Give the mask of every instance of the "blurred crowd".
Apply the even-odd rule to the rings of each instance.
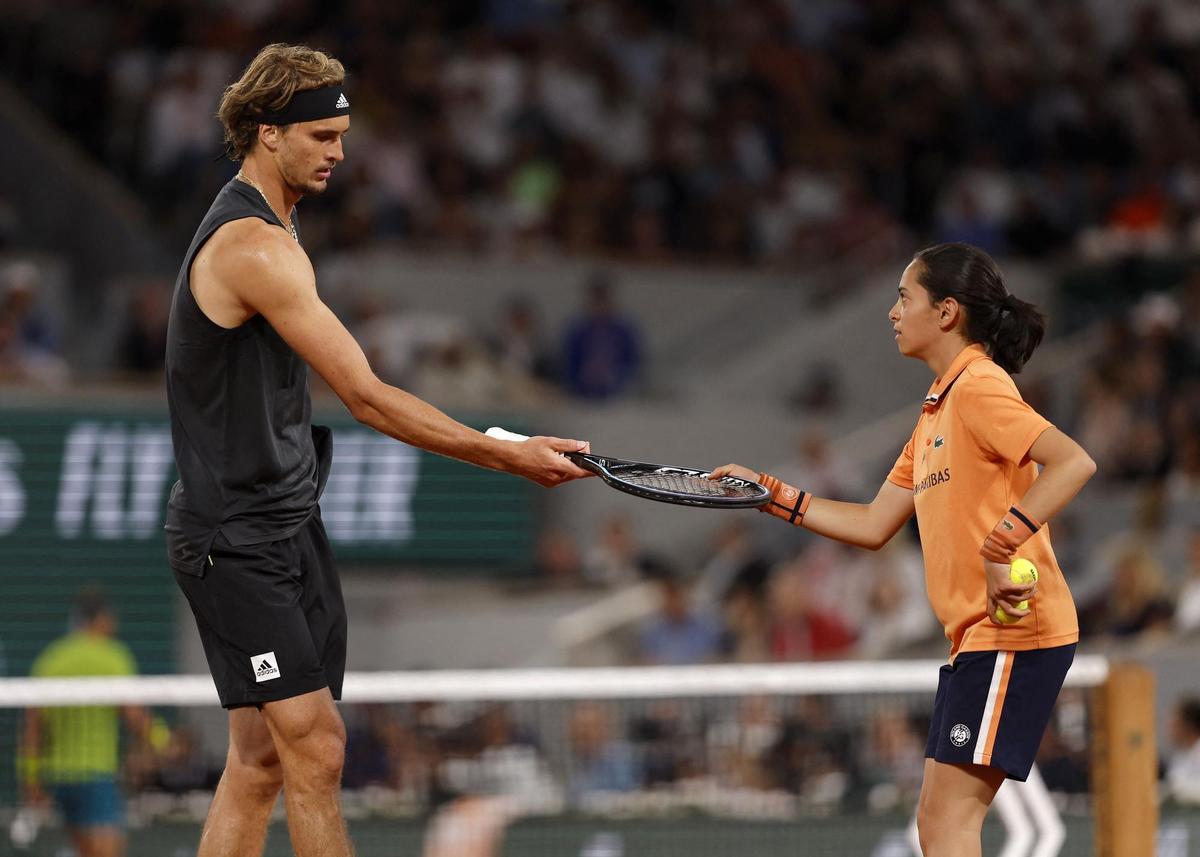
[[[343,784],[349,794],[369,789],[389,792],[393,810],[425,812],[466,796],[503,796],[515,803],[515,816],[564,812],[642,814],[685,809],[718,811],[736,804],[738,815],[781,818],[844,811],[883,812],[910,807],[920,787],[927,716],[908,699],[868,702],[861,698],[751,696],[735,699],[489,703],[360,704],[344,706],[348,738]],[[191,725],[179,722],[162,754],[136,749],[123,767],[129,793],[181,797],[214,789],[221,768]],[[170,800],[148,800],[147,811],[159,813],[172,809]]]
[[[597,269],[582,283],[580,304],[556,332],[547,331],[536,302],[527,294],[512,294],[496,305],[487,325],[476,325],[461,316],[401,305],[378,294],[348,289],[349,301],[340,306],[338,296],[330,296],[376,372],[384,380],[442,405],[507,407],[540,404],[565,395],[582,400],[599,401],[617,399],[637,390],[643,371],[643,335],[640,323],[621,307],[617,283],[611,274]]]
[[[1200,521],[1195,512],[1200,494],[1200,338],[1200,278],[1193,273],[1174,291],[1151,292],[1102,323],[1102,341],[1084,370],[1072,421],[1072,433],[1097,461],[1099,477],[1110,486],[1133,489],[1134,507],[1120,510],[1091,509],[1089,515],[1109,517],[1108,525],[1092,529],[1106,535],[1083,549],[1077,521],[1069,515],[1055,526],[1073,562],[1085,571],[1072,583],[1084,632],[1131,638],[1187,636],[1200,632]]]
[[[346,163],[330,186],[331,203],[306,208],[301,219],[307,246],[345,249],[380,240],[490,254],[602,254],[652,262],[684,259],[784,263],[892,252],[917,240],[967,240],[994,252],[1041,256],[1069,246],[1097,256],[1133,249],[1195,248],[1200,240],[1200,139],[1200,18],[1187,0],[1123,3],[848,0],[588,0],[453,0],[437,3],[212,2],[197,4],[143,0],[118,4],[76,1],[15,7],[0,23],[0,69],[91,156],[132,183],[161,221],[188,235],[231,165],[213,162],[222,149],[213,112],[222,89],[265,41],[303,42],[328,50],[346,62],[355,112]]]
[[[926,598],[920,552],[911,533],[902,532],[883,550],[873,553],[846,548],[833,543],[799,538],[792,550],[780,554],[742,522],[721,530],[697,578],[683,575],[651,554],[637,555],[626,519],[615,519],[606,525],[580,571],[620,568],[612,559],[623,554],[635,561],[623,569],[652,578],[655,592],[635,631],[619,648],[628,663],[675,665],[727,662],[751,663],[944,655],[946,644]],[[1083,642],[1094,649],[1133,644],[1154,648],[1200,635],[1200,525],[1166,532],[1160,529],[1120,531],[1082,555],[1069,521],[1061,525],[1063,547],[1057,551],[1077,602]],[[543,551],[560,573],[575,555],[559,534],[543,543]],[[604,566],[591,564],[602,557]]]
[[[370,810],[421,815],[469,797],[505,798],[509,817],[569,812],[634,817],[689,811],[739,817],[785,819],[841,813],[910,813],[921,788],[930,701],[909,697],[750,696],[735,698],[587,701],[572,702],[363,704],[344,706],[348,738],[343,782],[349,803],[371,793]],[[134,809],[148,815],[200,809],[187,796],[214,789],[221,763],[207,752],[193,727],[180,722],[163,754],[135,750],[125,767],[126,786],[144,801]],[[1062,811],[1090,813],[1092,737],[1086,693],[1068,688],[1061,697],[1037,757],[1040,773]],[[1186,697],[1175,703],[1160,765],[1164,802],[1200,806],[1200,698]]]
[[[31,382],[44,386],[59,386],[67,381],[69,371],[61,343],[61,317],[51,309],[51,303],[39,289],[41,277],[37,263],[19,258],[0,271],[0,382]]]
[[[1180,500],[1196,494],[1200,463],[1200,274],[1192,274],[1177,290],[1151,293],[1103,321],[1104,340],[1098,355],[1088,367],[1082,385],[1077,437],[1098,463],[1098,472],[1119,481],[1168,480],[1170,494]]]
[[[517,795],[532,809],[547,808],[611,813],[639,805],[620,796],[651,792],[691,794],[698,809],[709,799],[712,809],[735,793],[759,795],[760,812],[771,814],[768,792],[784,797],[775,811],[782,817],[799,813],[821,813],[840,808],[890,809],[917,794],[923,762],[920,718],[909,714],[906,703],[863,708],[863,701],[813,697],[790,698],[747,697],[738,699],[615,701],[469,706],[456,713],[450,704],[366,707],[349,718],[347,787],[361,787],[372,782],[417,790],[435,804],[465,793]],[[871,791],[882,783],[897,791],[891,801]],[[397,761],[393,768],[373,762],[382,757]]]
[[[620,641],[622,655],[629,663],[680,665],[724,662],[747,663],[805,661],[841,658],[873,658],[930,652],[941,635],[926,600],[920,554],[908,534],[899,535],[886,549],[875,553],[854,550],[829,542],[798,539],[799,547],[779,551],[751,525],[740,520],[717,531],[711,552],[692,578],[658,556],[637,551],[628,519],[616,518],[608,521],[597,545],[587,553],[582,570],[591,575],[639,575],[650,579],[653,593],[635,631]]]
[[[66,4],[25,3],[0,20],[0,73],[94,158],[140,193],[169,247],[181,247],[233,165],[220,158],[220,130],[213,114],[222,89],[266,40],[306,41],[345,60],[355,112],[346,160],[323,202],[300,207],[305,244],[316,260],[385,244],[504,258],[583,256],[635,261],[799,265],[852,260],[869,268],[930,241],[966,240],[1001,256],[1069,257],[1102,265],[1130,258],[1188,258],[1200,248],[1200,17],[1185,0],[1121,3],[846,0],[593,0],[454,0],[438,4],[356,2],[340,8],[315,3],[143,0],[118,4],[73,0]],[[575,328],[541,330],[536,295],[516,295],[495,310],[490,330],[397,304],[394,295],[362,295],[341,313],[389,380],[479,405],[535,401],[562,390],[584,398],[614,398],[636,389],[645,354],[635,324],[621,313],[614,292],[589,286]],[[63,333],[81,326],[66,307],[78,294],[31,302],[29,288],[0,287],[0,376],[60,385],[66,377]],[[151,277],[114,285],[122,318],[109,353],[85,355],[86,366],[110,366],[144,377],[160,368],[170,282]],[[1103,418],[1114,378],[1097,377],[1087,413]],[[1181,307],[1179,330],[1193,320],[1191,304]],[[1129,286],[1128,271],[1115,271],[1116,290]]]
[[[620,305],[620,283],[606,270],[596,269],[579,286],[579,305],[555,331],[546,328],[533,297],[519,292],[499,300],[485,325],[475,324],[458,315],[399,305],[390,297],[359,289],[329,298],[382,379],[443,406],[468,408],[538,405],[566,397],[595,402],[621,398],[638,389],[645,371],[642,325]],[[110,343],[100,359],[85,360],[67,348],[63,333],[73,325],[59,295],[49,288],[46,268],[33,258],[19,257],[6,264],[0,261],[0,380],[56,389],[100,374],[109,379],[158,383],[164,368],[172,283],[162,277],[130,278],[112,298],[113,329],[106,334],[103,319],[93,318],[86,321],[90,337]]]

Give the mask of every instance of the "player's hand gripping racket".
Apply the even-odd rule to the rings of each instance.
[[[757,508],[770,500],[769,491],[759,483],[731,477],[714,480],[707,479],[709,471],[619,459],[590,453],[566,452],[566,456],[579,467],[595,474],[613,488],[646,499],[662,502],[699,507],[725,509]],[[488,436],[517,442],[527,440],[526,436],[493,427],[485,432]]]

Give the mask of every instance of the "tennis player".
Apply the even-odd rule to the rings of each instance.
[[[52,796],[78,857],[122,857],[126,852],[125,810],[120,788],[120,724],[144,746],[153,746],[156,723],[147,709],[141,706],[27,708],[18,769],[29,805],[44,806]],[[136,662],[128,647],[117,638],[118,617],[101,591],[88,588],[77,594],[72,613],[72,632],[49,644],[34,661],[30,675],[39,678],[130,676],[138,674]]]
[[[1009,294],[995,262],[984,252],[966,244],[942,244],[920,251],[904,271],[890,316],[900,354],[926,362],[935,376],[913,433],[872,503],[834,502],[734,464],[715,469],[713,479],[725,475],[757,480],[770,489],[772,499],[763,511],[838,541],[878,550],[915,512],[919,523],[929,598],[950,642],[950,662],[941,668],[917,818],[924,857],[968,857],[981,854],[981,827],[987,810],[1004,778],[1026,779],[1079,640],[1075,607],[1051,546],[1047,521],[1068,504],[1096,470],[1088,453],[1025,403],[1009,375],[1019,371],[1043,338],[1044,318],[1034,306]],[[1032,561],[1041,576],[1035,585],[1016,585],[1009,580],[1009,563],[1016,555]],[[998,606],[1016,622],[1002,625],[995,616]],[[1016,605],[1029,598],[1028,610]]]
[[[196,233],[181,267],[172,303],[167,344],[167,384],[175,458],[181,478],[170,495],[166,527],[170,563],[192,609],[222,706],[229,709],[230,745],[226,766],[201,837],[199,857],[261,855],[270,812],[283,785],[292,845],[298,857],[341,857],[352,853],[338,801],[345,742],[345,728],[333,702],[341,695],[346,651],[346,618],[341,589],[317,505],[330,467],[330,431],[310,424],[308,366],[322,376],[360,422],[411,445],[551,486],[587,475],[558,452],[587,450],[584,442],[540,436],[521,443],[497,440],[465,427],[426,403],[377,379],[356,342],[318,296],[312,265],[300,242],[295,206],[303,196],[323,193],[344,156],[343,139],[350,127],[351,98],[340,62],[307,47],[276,44],[265,47],[223,95],[218,112],[230,153],[242,168],[220,191]]]

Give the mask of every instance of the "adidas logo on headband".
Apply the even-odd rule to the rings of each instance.
[[[264,112],[259,120],[262,124],[279,125],[311,121],[349,114],[350,103],[343,89],[343,82],[327,86],[295,92],[287,105],[278,110]]]

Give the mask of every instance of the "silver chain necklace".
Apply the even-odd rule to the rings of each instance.
[[[235,177],[236,178],[257,190],[270,210],[279,218],[281,223],[284,221],[274,209],[262,188],[254,181],[247,176],[239,169]],[[298,233],[291,219],[287,218],[287,227],[293,239],[299,244]]]

